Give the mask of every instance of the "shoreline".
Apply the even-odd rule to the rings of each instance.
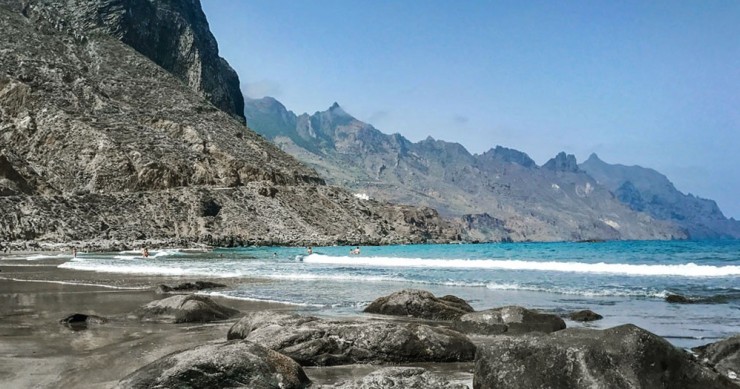
[[[10,302],[0,308],[0,381],[17,388],[35,387],[50,388],[63,387],[90,388],[113,387],[122,378],[143,366],[168,354],[209,343],[225,341],[228,330],[242,315],[226,320],[208,323],[188,323],[178,324],[143,322],[130,318],[129,314],[142,305],[174,294],[158,294],[155,290],[157,285],[207,280],[225,282],[223,278],[194,277],[142,276],[63,269],[56,268],[61,260],[44,261],[30,266],[4,259],[0,264],[0,298]],[[381,365],[344,365],[328,367],[305,367],[305,372],[316,385],[330,384],[363,376],[382,367]],[[459,363],[415,363],[397,365],[421,367],[445,376],[452,382],[465,384],[472,388],[473,362]],[[219,303],[242,312],[270,310],[295,311],[301,306],[290,304],[232,298],[203,293]],[[74,332],[58,321],[74,313],[91,314],[107,318],[110,322]],[[341,319],[374,320],[379,318],[357,315]],[[122,285],[111,286],[100,283],[117,279]],[[80,284],[79,279],[94,280],[90,283]],[[389,317],[382,319],[394,321],[401,318]],[[259,279],[250,279],[254,282],[265,282]]]

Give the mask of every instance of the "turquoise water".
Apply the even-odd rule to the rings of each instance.
[[[362,247],[360,255],[349,255],[351,247],[315,247],[311,256],[302,248],[258,247],[254,248],[220,249],[204,253],[187,253],[176,250],[153,252],[154,258],[142,259],[135,253],[85,254],[60,266],[74,269],[123,273],[263,278],[268,282],[248,283],[214,293],[232,298],[276,301],[294,304],[302,310],[331,315],[357,314],[374,298],[404,288],[423,288],[438,295],[453,294],[468,300],[477,310],[506,305],[518,305],[561,313],[579,309],[591,309],[605,316],[603,320],[588,325],[598,327],[606,327],[626,323],[633,323],[666,337],[677,345],[687,347],[706,343],[740,332],[740,241],[679,241],[657,242],[631,241],[595,243],[521,243],[462,245],[418,245]],[[663,299],[670,293],[682,294],[693,300],[694,304],[668,304]]]

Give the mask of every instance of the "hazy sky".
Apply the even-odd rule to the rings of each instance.
[[[430,136],[460,143],[475,154],[500,145],[527,152],[540,165],[560,151],[575,154],[580,162],[595,151],[605,162],[651,167],[667,175],[680,191],[716,200],[727,216],[740,217],[740,1],[685,0],[655,1],[521,1],[251,0],[247,1],[203,0],[203,7],[222,54],[238,72],[244,93],[251,97],[274,96],[297,114],[327,109],[335,100],[349,113],[387,133],[399,132],[414,142]]]

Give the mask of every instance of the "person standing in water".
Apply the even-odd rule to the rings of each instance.
[[[313,247],[309,246],[307,248],[307,254],[310,255],[313,253],[312,248]]]
[[[72,247],[72,252],[73,258],[76,258],[77,254],[77,250],[76,247]]]
[[[149,256],[149,252],[147,247],[144,247],[142,250],[142,255],[144,258],[148,258]]]

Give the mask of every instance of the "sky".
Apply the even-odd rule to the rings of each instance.
[[[315,0],[202,0],[202,5],[222,55],[238,73],[246,97],[273,96],[297,114],[327,110],[335,101],[354,116],[386,133],[400,133],[414,142],[429,137],[463,144],[471,153],[481,153],[498,145],[525,151],[540,165],[561,151],[574,154],[581,163],[594,151],[604,162],[649,167],[667,175],[680,191],[716,200],[726,216],[740,219],[740,0],[565,1]]]

